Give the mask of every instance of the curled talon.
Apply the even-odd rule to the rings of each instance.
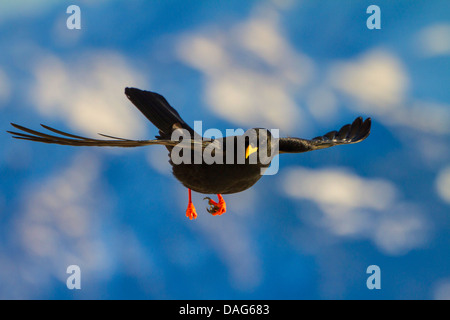
[[[206,200],[207,199],[209,204],[209,208],[207,208],[207,213],[208,211],[211,215],[212,214],[216,213],[219,209],[216,202],[214,201],[209,197],[205,197],[204,200]]]
[[[220,208],[216,206],[209,206],[211,207],[207,208],[207,212],[214,215],[215,214],[219,211]]]
[[[219,201],[218,203],[213,200],[209,197],[205,197],[204,200],[208,199],[208,202],[210,206],[207,209],[208,212],[213,215],[220,215],[226,212],[226,204],[223,198],[219,193],[218,195]]]

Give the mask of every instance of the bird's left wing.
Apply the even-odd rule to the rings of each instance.
[[[194,140],[190,139],[188,140],[184,139],[181,143],[177,141],[161,139],[151,140],[132,140],[110,136],[103,134],[99,135],[109,138],[108,140],[94,139],[71,134],[55,129],[45,125],[41,124],[42,127],[59,135],[54,135],[41,132],[27,128],[17,124],[11,123],[12,126],[21,131],[22,132],[8,131],[7,132],[13,135],[13,138],[54,144],[77,146],[93,146],[116,147],[137,147],[151,145],[180,146],[180,147],[191,148],[193,144],[202,144],[202,148],[206,147],[206,145],[210,143],[208,141]]]
[[[310,140],[297,138],[281,138],[279,141],[279,153],[298,153],[327,148],[338,145],[358,143],[362,141],[368,137],[370,133],[371,123],[371,117],[363,121],[362,117],[358,117],[350,124],[345,125],[338,131],[332,131],[322,136],[317,137]]]

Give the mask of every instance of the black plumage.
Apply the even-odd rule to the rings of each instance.
[[[272,159],[277,153],[301,153],[331,147],[337,145],[357,143],[367,138],[370,133],[371,119],[356,118],[352,124],[345,125],[338,131],[333,131],[310,140],[297,138],[273,138],[269,130],[258,128],[250,129],[242,136],[232,136],[215,139],[204,139],[190,127],[164,97],[156,93],[133,88],[126,88],[125,93],[128,98],[159,130],[159,135],[153,140],[132,140],[101,134],[105,139],[94,139],[71,134],[43,125],[41,126],[54,134],[40,132],[15,124],[11,124],[21,132],[13,131],[8,131],[14,138],[56,144],[76,146],[91,146],[134,147],[152,145],[163,145],[168,149],[174,176],[189,190],[189,202],[186,214],[191,219],[196,218],[197,214],[191,200],[191,190],[205,194],[217,194],[220,201],[216,202],[209,198],[209,212],[215,215],[220,215],[226,211],[226,205],[221,194],[229,194],[243,191],[251,187],[261,178],[264,171],[269,166]],[[174,156],[175,152],[183,159],[190,159],[190,161],[176,162]],[[268,154],[264,157],[258,153],[263,149]],[[174,139],[174,132],[181,139]],[[210,159],[206,158],[204,154],[211,155]]]

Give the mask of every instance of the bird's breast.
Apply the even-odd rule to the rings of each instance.
[[[173,174],[184,186],[200,193],[209,194],[229,194],[243,191],[254,185],[262,176],[261,168],[259,165],[239,164],[180,164],[178,165],[173,165]]]

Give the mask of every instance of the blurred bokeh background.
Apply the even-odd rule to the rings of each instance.
[[[450,1],[301,1],[289,0],[227,1],[145,0],[122,1],[2,0],[0,10],[0,299],[450,299],[450,73]],[[263,178],[253,188],[239,194],[225,196],[229,211],[220,218],[208,215],[203,195],[193,193],[199,217],[194,222],[186,218],[187,190],[172,177],[166,150],[160,146],[132,149],[76,148],[14,140],[6,133],[12,121],[38,130],[41,123],[77,134],[95,136],[98,132],[127,138],[150,139],[158,132],[129,102],[123,92],[126,85],[162,93],[188,123],[203,119],[203,128],[278,128],[281,136],[314,137],[339,128],[358,116],[373,117],[372,135],[363,143],[296,155],[280,156],[280,172]],[[74,264],[81,267],[81,290],[66,289],[66,267]],[[81,8],[81,30],[68,30],[66,8],[73,3]],[[381,8],[381,30],[369,30],[366,25],[368,5],[375,4]],[[368,290],[366,268],[377,264],[381,270],[381,290]]]

